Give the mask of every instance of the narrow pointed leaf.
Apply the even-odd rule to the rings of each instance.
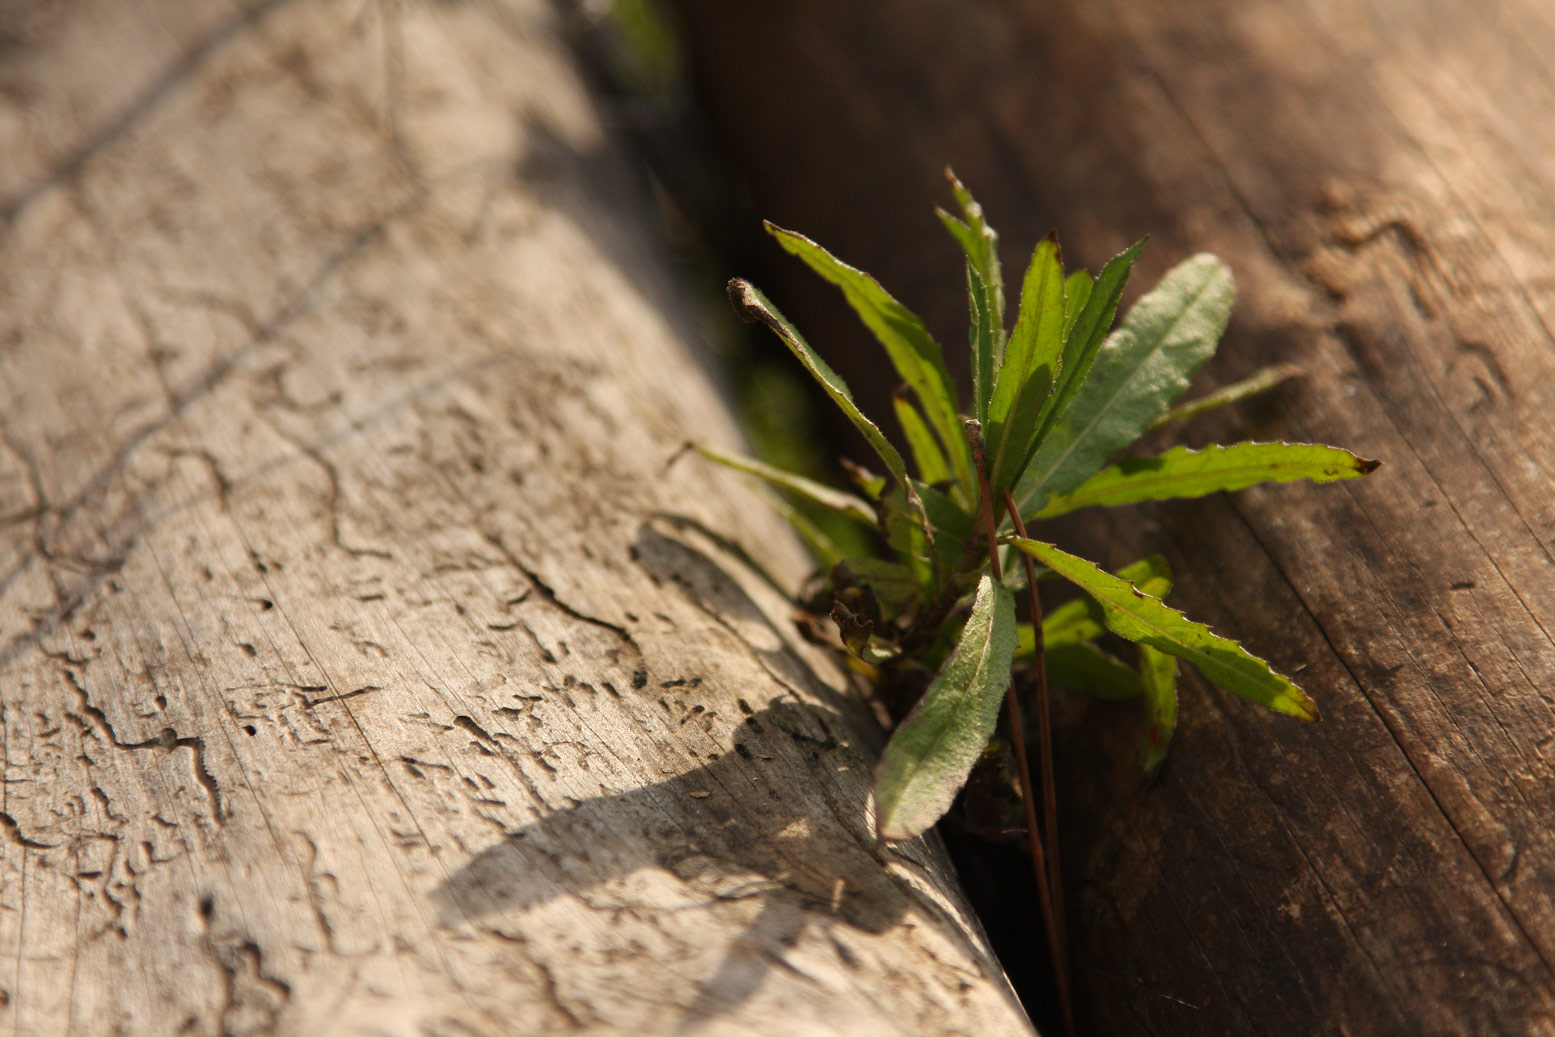
[[[970,262],[980,265],[984,251],[984,247],[977,233],[967,223],[941,208],[936,207],[935,214],[965,252]]]
[[[1241,402],[1272,389],[1287,380],[1301,375],[1301,369],[1294,364],[1281,364],[1264,367],[1247,378],[1222,387],[1205,395],[1178,405],[1156,420],[1151,427],[1158,428],[1168,424],[1184,421],[1216,408]]]
[[[893,398],[895,411],[919,473],[921,481],[928,484],[935,484],[951,479],[953,475],[942,451],[918,410],[902,391],[898,391]]]
[[[1105,628],[1102,606],[1088,594],[1048,611],[1043,626],[1045,645],[1092,641],[1104,634]],[[1140,560],[1117,571],[1116,575],[1152,597],[1163,600],[1171,589],[1173,578],[1169,565],[1162,556],[1156,555]],[[1022,640],[1021,655],[1034,654],[1034,644]]]
[[[780,338],[877,452],[899,484],[905,485],[908,476],[903,458],[878,427],[859,410],[847,385],[809,345],[764,295],[746,281],[735,279],[728,283],[729,298],[737,314],[748,323],[763,323]]]
[[[1179,446],[1154,457],[1128,458],[1092,477],[1069,493],[1051,497],[1037,516],[1045,519],[1086,507],[1123,505],[1149,500],[1198,497],[1221,491],[1235,491],[1261,482],[1287,482],[1304,479],[1319,482],[1356,478],[1374,471],[1381,462],[1361,458],[1344,449],[1324,445],[1246,442],[1232,445],[1212,445],[1199,451]]]
[[[840,288],[849,304],[884,347],[899,375],[916,391],[931,427],[936,431],[960,481],[970,487],[972,478],[970,455],[957,414],[956,393],[944,362],[943,351],[919,318],[883,289],[873,277],[844,263],[810,239],[767,222],[766,228],[784,249],[798,257],[829,282]]]
[[[994,392],[988,410],[987,442],[989,451],[990,481],[995,494],[1012,484],[1036,434],[1038,420],[1058,371],[1063,344],[1064,279],[1057,240],[1051,234],[1036,247],[1024,281],[1017,321],[997,371]]]
[[[791,525],[804,541],[817,564],[823,568],[832,567],[845,558],[848,553],[831,534],[780,495],[769,491],[763,495],[777,512]]]
[[[974,410],[980,423],[987,424],[989,402],[993,391],[995,358],[1003,332],[995,322],[990,305],[987,286],[970,260],[967,267],[970,322],[969,336],[973,385]]]
[[[851,481],[865,496],[870,501],[879,501],[888,486],[888,479],[844,457],[839,459],[839,463]]]
[[[913,487],[917,492],[917,496],[924,504],[924,511],[928,516],[928,522],[935,531],[936,545],[941,538],[955,542],[955,549],[958,555],[968,536],[972,535],[972,514],[959,504],[948,494],[914,480]]]
[[[1068,275],[1065,281],[1064,301],[1063,338],[1066,344],[1070,340],[1073,328],[1092,292],[1095,283],[1086,270],[1080,270]]]
[[[860,584],[869,586],[881,606],[893,614],[900,614],[916,600],[922,589],[912,569],[902,563],[866,556],[840,560],[831,569],[831,583],[834,588]]]
[[[695,444],[695,449],[706,458],[722,465],[757,477],[871,527],[877,526],[877,516],[867,502],[855,496],[751,458],[727,453],[705,444]]]
[[[876,831],[881,839],[894,842],[914,837],[932,826],[948,809],[993,733],[1009,677],[1016,640],[1014,599],[1010,591],[985,573],[980,579],[973,607],[954,650],[918,704],[893,734],[884,751],[875,776]]]
[[[1183,614],[1135,588],[1129,581],[1106,573],[1093,563],[1040,541],[1015,538],[1011,542],[1090,594],[1102,607],[1105,626],[1115,634],[1190,662],[1208,679],[1223,688],[1281,712],[1309,720],[1318,719],[1317,706],[1295,684],[1231,640],[1215,635],[1207,626],[1188,619]]]
[[[952,233],[962,244],[969,258],[974,264],[985,287],[991,326],[995,329],[995,347],[1002,346],[1004,307],[1004,292],[998,248],[998,235],[986,220],[984,210],[950,169],[946,169],[946,176],[965,220],[964,224],[941,211],[941,218],[949,228],[953,222],[967,229],[966,237],[952,229]]]
[[[1071,642],[1055,645],[1045,653],[1048,676],[1051,682],[1073,692],[1086,694],[1106,700],[1120,700],[1140,697],[1145,694],[1140,675],[1131,667],[1088,643]]]
[[[885,529],[888,546],[894,551],[897,559],[914,574],[924,595],[931,595],[934,590],[935,573],[932,543],[928,535],[926,518],[899,506],[886,510]],[[903,498],[899,491],[893,491],[892,496],[899,501]]]
[[[1096,355],[1091,371],[1043,440],[1031,466],[1031,476],[1017,495],[1024,511],[1053,495],[1068,493],[1098,471],[1108,459],[1134,442],[1186,388],[1191,377],[1213,353],[1227,322],[1235,293],[1230,272],[1218,258],[1202,253],[1179,264],[1134,307]]]
[[[1064,346],[1059,379],[1042,415],[1041,437],[1045,435],[1070,404],[1084,383],[1112,325],[1120,299],[1134,264],[1145,243],[1141,240],[1108,261],[1092,284],[1072,321],[1066,307]]]
[[[1139,644],[1139,676],[1145,699],[1146,715],[1146,729],[1141,751],[1141,763],[1146,774],[1153,773],[1165,759],[1176,724],[1178,709],[1177,683],[1178,669],[1177,659],[1146,644]]]

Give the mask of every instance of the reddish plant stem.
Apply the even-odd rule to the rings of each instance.
[[[1060,947],[1063,954],[1062,973],[1068,975],[1066,922],[1063,904],[1059,850],[1055,776],[1053,762],[1050,707],[1045,666],[1045,651],[1043,633],[1043,612],[1037,586],[1035,565],[1030,555],[1020,551],[1027,579],[1034,635],[1035,695],[1038,723],[1046,862],[1050,886],[1054,891],[1054,913]],[[1018,535],[1024,540],[1028,536],[1017,504],[1006,489],[1003,495],[1006,508]]]
[[[1028,831],[1028,838],[1041,910],[1055,976],[1065,1033],[1072,1037],[1076,1033],[1069,985],[1067,957],[1055,907],[1055,890],[1052,885],[1037,815],[1036,798],[1025,743],[1023,719],[1013,683],[1006,688],[1005,705],[1018,772]],[[967,418],[965,426],[980,485],[980,516],[986,533],[990,563],[994,580],[1002,582],[1002,566],[999,556],[992,494],[986,471],[986,453],[979,421]],[[1028,561],[1028,580],[1031,573]]]

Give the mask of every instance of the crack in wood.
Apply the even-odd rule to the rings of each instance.
[[[191,754],[194,775],[209,800],[213,820],[218,827],[225,826],[226,816],[219,784],[207,765],[204,736],[182,736],[171,726],[163,728],[156,736],[137,742],[126,742],[118,736],[104,712],[92,703],[88,692],[80,677],[72,670],[62,667],[60,672],[77,695],[79,708],[84,717],[82,722],[97,729],[112,747],[126,751],[187,749]]]

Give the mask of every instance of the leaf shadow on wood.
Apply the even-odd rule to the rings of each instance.
[[[467,921],[490,928],[559,897],[575,897],[595,909],[608,910],[615,899],[609,887],[646,869],[659,869],[679,879],[684,891],[666,911],[710,910],[725,902],[755,900],[760,909],[728,945],[722,960],[687,1010],[687,1022],[716,1017],[755,995],[772,967],[794,969],[784,958],[807,926],[844,926],[867,933],[882,933],[901,920],[909,905],[908,895],[885,872],[869,833],[862,799],[841,787],[836,775],[858,765],[857,756],[835,736],[836,714],[815,706],[783,702],[748,716],[735,730],[732,750],[680,776],[632,790],[578,802],[513,832],[475,857],[433,892],[443,922]],[[852,952],[834,937],[838,954],[846,961]],[[727,914],[708,925],[727,925]]]
[[[671,583],[745,642],[787,690],[758,709],[723,695],[707,704],[714,709],[737,706],[743,717],[728,731],[723,720],[702,729],[725,743],[701,765],[661,782],[576,802],[513,832],[478,854],[431,894],[444,924],[466,923],[508,936],[522,929],[521,914],[567,896],[601,912],[613,909],[615,884],[665,879],[665,912],[704,911],[711,931],[727,930],[732,902],[754,901],[758,906],[735,937],[722,939],[722,959],[685,1009],[678,1032],[692,1032],[756,996],[772,969],[805,974],[788,956],[808,929],[821,931],[846,968],[855,970],[866,951],[846,934],[882,934],[912,914],[960,942],[959,927],[912,882],[885,867],[893,858],[919,874],[930,870],[918,841],[878,850],[865,806],[875,746],[856,746],[857,721],[844,715],[858,709],[808,670],[780,635],[768,649],[748,629],[777,631],[767,614],[723,566],[738,567],[731,541],[704,542],[711,534],[695,522],[656,516],[640,528],[634,557],[657,580]],[[687,534],[685,540],[659,532],[650,523]],[[798,669],[809,675],[797,687],[788,680]],[[681,723],[711,714],[694,708]],[[827,701],[817,702],[814,688],[824,689]]]

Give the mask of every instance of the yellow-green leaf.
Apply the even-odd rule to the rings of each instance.
[[[1136,698],[1144,694],[1140,676],[1129,666],[1088,643],[1068,642],[1052,646],[1045,653],[1048,675],[1051,682],[1070,691],[1108,700]]]
[[[1064,299],[1063,338],[1066,343],[1070,340],[1072,331],[1086,304],[1096,284],[1086,270],[1078,270],[1068,275],[1065,280]]]
[[[1137,589],[1131,582],[1105,572],[1090,561],[1062,551],[1052,544],[1014,537],[1012,543],[1091,595],[1102,606],[1104,623],[1115,634],[1182,659],[1194,665],[1209,680],[1223,688],[1281,712],[1308,720],[1318,720],[1318,709],[1311,699],[1286,677],[1273,670],[1267,662],[1250,654],[1237,642],[1215,635],[1209,628]]]
[[[972,484],[970,453],[957,412],[956,393],[943,359],[943,350],[919,318],[888,293],[873,277],[843,262],[807,237],[767,222],[767,229],[783,248],[805,262],[811,269],[841,290],[848,303],[883,346],[897,371],[916,393],[931,427],[935,430],[959,480],[969,488]]]
[[[1212,355],[1228,320],[1235,293],[1230,272],[1218,258],[1203,253],[1181,263],[1131,309],[1120,326],[1097,351],[1095,361],[1067,404],[1056,402],[1050,430],[1044,435],[1016,498],[1025,514],[1054,494],[1068,493],[1098,471],[1110,458],[1132,444],[1182,394],[1194,372]],[[1092,294],[1092,303],[1102,294],[1099,286]]]
[[[729,298],[737,314],[748,323],[763,323],[778,336],[877,452],[899,484],[905,485],[908,477],[904,459],[875,424],[860,411],[846,383],[808,344],[793,326],[760,291],[744,280],[734,279],[728,283]]]
[[[1200,497],[1214,492],[1239,490],[1261,482],[1287,482],[1304,479],[1320,483],[1359,477],[1374,471],[1381,462],[1362,458],[1344,449],[1316,444],[1246,442],[1232,445],[1212,445],[1199,451],[1179,446],[1154,457],[1129,458],[1096,474],[1071,492],[1051,497],[1037,516],[1045,519],[1086,507],[1124,505],[1149,500]]]
[[[1064,278],[1057,239],[1051,235],[1037,245],[1023,283],[1018,318],[998,368],[988,414],[987,440],[991,483],[994,493],[1012,485],[1037,433],[1038,421],[1056,377],[1063,348]]]
[[[1105,626],[1101,605],[1087,594],[1047,612],[1043,625],[1044,641],[1046,646],[1092,641],[1104,634]],[[1137,561],[1117,571],[1116,575],[1152,597],[1164,599],[1171,589],[1173,577],[1169,566],[1164,557],[1157,555]],[[1034,654],[1034,642],[1029,624],[1022,624],[1017,658],[1025,658]]]
[[[1139,644],[1139,678],[1144,694],[1146,713],[1146,729],[1141,751],[1141,760],[1144,771],[1148,774],[1154,772],[1165,759],[1176,724],[1178,708],[1177,684],[1178,668],[1177,659],[1146,644]]]
[[[727,453],[706,444],[693,444],[697,451],[710,460],[735,470],[758,477],[776,486],[795,493],[820,505],[871,527],[878,527],[877,515],[867,502],[855,496],[751,458]]]
[[[953,475],[941,449],[918,410],[902,391],[898,391],[893,398],[894,409],[923,483],[932,485],[951,479]]]
[[[1184,421],[1213,409],[1243,401],[1270,390],[1290,379],[1301,375],[1301,369],[1293,364],[1278,364],[1263,368],[1248,377],[1176,406],[1156,420],[1151,427],[1156,428],[1169,424]]]

